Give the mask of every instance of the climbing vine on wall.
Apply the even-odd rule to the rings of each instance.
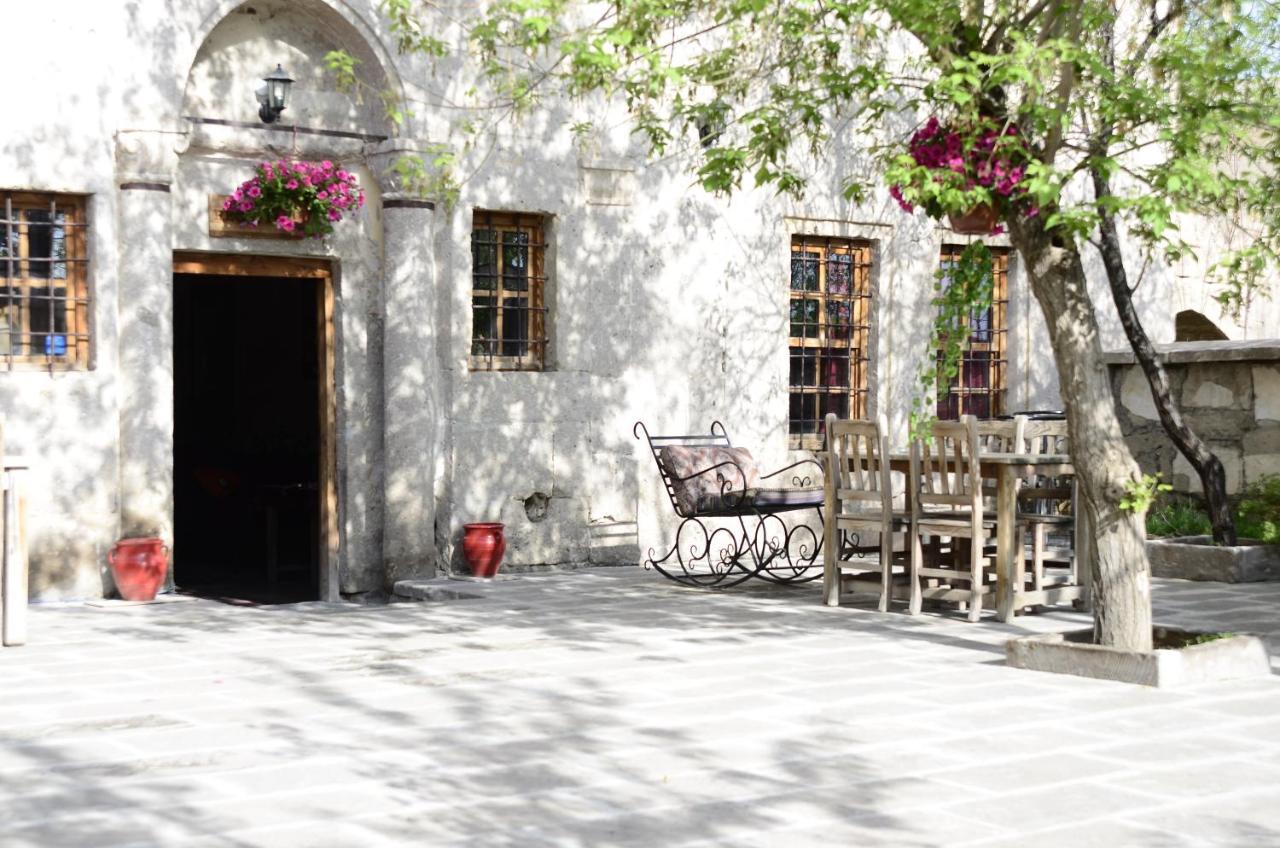
[[[974,241],[965,247],[955,261],[944,265],[935,274],[935,295],[932,302],[936,310],[929,348],[931,354],[925,361],[919,380],[919,391],[913,401],[911,424],[913,437],[925,437],[935,414],[937,394],[944,398],[959,375],[961,360],[970,343],[972,316],[982,314],[992,307],[994,292],[993,258],[990,249],[982,241]]]

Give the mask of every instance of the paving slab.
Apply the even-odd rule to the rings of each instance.
[[[452,585],[459,592],[421,591],[422,601],[375,606],[313,603],[243,609],[207,601],[98,608],[73,604],[32,606],[28,646],[0,651],[0,838],[2,846],[435,846],[900,846],[1100,845],[1177,846],[1280,844],[1280,677],[1167,691],[1011,669],[1003,664],[1003,642],[1012,636],[1079,629],[1088,617],[1066,609],[971,625],[955,614],[878,613],[870,603],[825,608],[818,587],[744,586],[720,593],[681,588],[641,569],[615,567]],[[1280,645],[1280,592],[1276,586],[1157,580],[1153,600],[1161,623],[1257,632]]]

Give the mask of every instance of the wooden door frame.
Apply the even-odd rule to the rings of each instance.
[[[340,553],[337,482],[336,347],[335,342],[334,305],[335,301],[333,260],[318,258],[208,253],[193,251],[174,251],[172,273],[189,275],[306,278],[319,280],[316,309],[319,364],[321,369],[319,408],[320,412],[319,523],[320,528],[318,590],[319,600],[334,601],[339,599],[339,583],[337,569]]]

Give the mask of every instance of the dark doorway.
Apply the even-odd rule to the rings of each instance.
[[[174,429],[175,519],[174,578],[179,590],[246,603],[283,603],[317,599],[320,560],[321,364],[317,308],[321,279],[174,274]]]

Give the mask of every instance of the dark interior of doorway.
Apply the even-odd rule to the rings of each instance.
[[[317,312],[319,279],[174,274],[174,426],[175,522],[174,577],[178,590],[238,603],[287,603],[318,598],[320,519],[320,364]]]

